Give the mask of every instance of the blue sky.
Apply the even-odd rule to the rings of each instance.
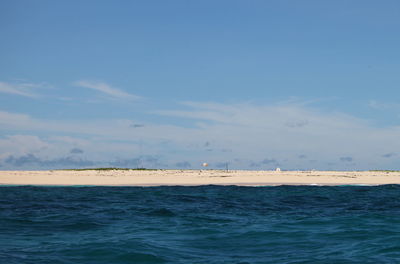
[[[102,166],[177,168],[199,168],[203,162],[209,162],[212,168],[222,167],[228,162],[233,169],[270,169],[278,166],[287,169],[397,169],[400,155],[400,105],[399,101],[400,65],[400,3],[396,1],[131,1],[16,1],[0,1],[0,169],[29,169]]]

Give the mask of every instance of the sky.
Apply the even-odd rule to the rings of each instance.
[[[367,0],[303,0],[237,1],[233,0],[109,1],[0,0],[0,170],[112,167],[183,169],[199,169],[204,161],[214,169],[224,168],[265,170],[279,167],[285,170],[347,170],[400,169],[400,2],[396,0],[373,1]]]

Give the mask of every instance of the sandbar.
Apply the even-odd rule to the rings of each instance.
[[[400,171],[279,171],[267,171],[233,170],[227,171],[226,170],[208,170],[75,170],[20,171],[0,171],[0,185],[38,185],[43,186],[47,185],[56,186],[177,186],[220,185],[255,186],[299,185],[369,185],[400,184]]]

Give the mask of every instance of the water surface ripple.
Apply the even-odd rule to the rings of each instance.
[[[172,187],[36,187],[28,186],[0,187],[0,263],[72,263],[256,263],[400,263],[400,186],[396,185],[373,186],[348,186],[325,187],[311,186],[248,187],[226,186]]]

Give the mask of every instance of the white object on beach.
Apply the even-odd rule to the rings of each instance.
[[[203,163],[202,166],[204,167],[208,167],[208,163]]]
[[[279,172],[282,170],[279,168],[280,167],[276,168],[276,170],[274,171]]]

